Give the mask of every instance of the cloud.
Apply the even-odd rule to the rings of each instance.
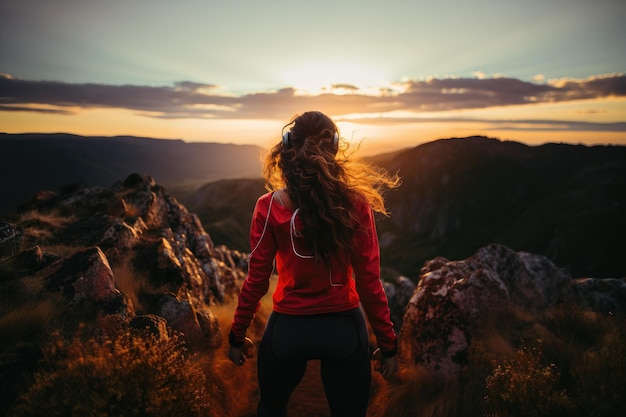
[[[13,112],[28,112],[39,113],[52,114],[56,114],[69,115],[76,113],[71,111],[60,109],[54,109],[38,107],[11,106],[0,105],[0,111]]]
[[[359,118],[336,118],[337,121],[348,121],[354,123],[360,123],[374,125],[392,125],[400,123],[406,124],[413,123],[417,124],[438,123],[453,123],[476,124],[486,125],[490,127],[481,126],[481,129],[488,130],[500,130],[539,131],[570,131],[593,132],[626,132],[626,122],[619,122],[607,123],[580,121],[562,120],[534,119],[506,119],[500,120],[494,119],[472,118],[448,117],[417,117],[379,117],[369,118],[365,117]]]
[[[317,95],[302,95],[292,88],[246,94],[238,96],[221,94],[219,85],[182,81],[169,86],[107,85],[94,83],[78,84],[54,81],[37,81],[17,79],[7,74],[0,74],[0,111],[34,111],[67,113],[67,109],[114,108],[131,110],[148,117],[169,118],[200,118],[251,119],[284,118],[291,108],[293,113],[311,108],[319,108],[336,117],[349,114],[382,114],[394,111],[404,111],[413,113],[485,108],[497,106],[523,105],[626,96],[626,77],[623,73],[595,76],[584,79],[561,79],[544,82],[530,82],[507,77],[485,78],[430,78],[426,80],[408,80],[394,84],[392,89],[386,88],[379,95],[368,94],[349,84],[332,86],[331,90]],[[336,94],[333,89],[340,89],[342,94]]]

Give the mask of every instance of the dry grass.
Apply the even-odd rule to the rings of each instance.
[[[55,232],[70,223],[77,221],[77,216],[63,216],[57,209],[46,212],[35,210],[31,210],[20,214],[17,223],[20,224],[23,229],[24,234],[31,237],[37,241],[44,242],[54,237]]]
[[[145,210],[145,209],[136,204],[129,202],[125,200],[122,200],[124,207],[125,214],[126,218],[137,218],[143,215]]]
[[[508,310],[494,316],[473,338],[469,351],[467,368],[462,375],[452,378],[436,377],[414,364],[402,364],[401,369],[391,381],[385,381],[375,372],[369,413],[370,417],[441,417],[584,416],[605,417],[617,415],[626,405],[622,390],[626,382],[626,318],[600,315],[572,307],[562,306],[536,319],[518,311]],[[178,339],[154,340],[122,333],[95,336],[65,341],[58,337],[46,346],[44,360],[29,386],[25,386],[14,416],[39,415],[44,408],[49,415],[185,415],[205,417],[250,417],[254,415],[258,398],[255,357],[241,367],[236,367],[227,359],[228,342],[215,350],[191,347],[196,356],[189,355]],[[35,339],[41,342],[61,312],[54,297],[41,298],[40,284],[31,277],[0,283],[0,289],[5,294],[0,311],[0,339],[5,346]],[[140,308],[141,293],[155,290],[146,277],[135,273],[130,259],[123,259],[113,267],[117,288],[129,295],[135,306]],[[271,297],[275,284],[274,280],[247,335],[258,345],[272,307]],[[210,307],[218,319],[226,342],[236,304],[234,297],[223,304]],[[296,392],[292,401],[303,401],[309,398],[323,398],[320,384],[309,384],[307,390]],[[326,415],[323,411],[290,408],[295,417]]]
[[[44,359],[40,369],[35,375],[34,382],[20,398],[13,411],[12,416],[40,416],[44,410],[48,415],[74,416],[224,416],[219,404],[214,404],[206,391],[205,376],[198,364],[188,358],[181,342],[175,337],[159,339],[123,332],[113,338],[81,340],[75,339],[67,342],[58,335],[44,350]]]
[[[626,382],[626,318],[601,315],[570,306],[560,306],[542,317],[533,319],[516,311],[504,311],[484,328],[472,341],[469,351],[469,361],[465,372],[460,376],[446,379],[434,377],[418,366],[404,363],[396,378],[387,382],[375,378],[371,405],[368,415],[372,417],[402,416],[411,417],[507,417],[519,416],[610,417],[620,414],[626,407],[626,398],[622,392]]]
[[[35,210],[31,210],[20,214],[18,222],[19,224],[30,223],[35,223],[47,226],[56,229],[62,228],[67,224],[77,221],[77,217],[73,215],[71,216],[65,216],[61,215],[59,210],[54,209],[46,212]]]
[[[59,305],[61,301],[58,295],[42,293],[43,283],[39,278],[27,276],[18,279],[0,280],[0,346],[7,348],[24,342],[29,343],[41,341],[49,334],[52,323],[61,315]]]
[[[485,400],[486,416],[490,417],[507,416],[529,417],[567,415],[573,411],[573,403],[568,396],[566,390],[559,386],[560,373],[555,363],[546,363],[543,357],[541,343],[532,348],[521,347],[514,358],[504,360],[502,364],[498,364],[486,380],[486,393]]]
[[[50,323],[58,316],[56,303],[49,299],[35,300],[26,300],[14,306],[3,305],[0,313],[0,345],[9,346],[25,341],[31,341],[40,339],[45,334],[49,331]]]
[[[110,266],[113,273],[116,288],[121,292],[126,294],[131,301],[135,311],[141,314],[143,310],[143,307],[140,302],[141,297],[141,293],[147,290],[151,287],[148,282],[148,278],[145,273],[139,274],[133,267],[132,258],[126,255],[124,258]]]

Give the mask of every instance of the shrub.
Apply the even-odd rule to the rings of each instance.
[[[205,376],[198,365],[185,356],[185,350],[177,337],[159,339],[149,336],[138,336],[125,331],[113,337],[94,338],[84,341],[76,339],[66,342],[57,334],[44,350],[44,359],[31,387],[22,395],[13,411],[12,416],[99,416],[193,416],[208,415],[209,401],[205,385]]]
[[[517,355],[496,366],[491,375],[487,377],[486,382],[487,394],[485,398],[486,415],[502,417],[508,416],[533,417],[566,415],[573,405],[565,390],[559,389],[557,385],[560,375],[554,363],[543,364],[541,342],[535,348],[530,348],[523,346],[517,351]]]

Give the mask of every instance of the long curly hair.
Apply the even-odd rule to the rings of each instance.
[[[290,127],[288,143],[280,142],[272,148],[265,161],[264,174],[267,190],[274,191],[285,187],[290,198],[299,209],[299,213],[304,225],[304,237],[305,241],[316,257],[320,257],[328,262],[333,254],[342,251],[349,253],[353,247],[353,235],[360,225],[354,209],[355,202],[359,199],[366,201],[374,211],[388,215],[383,198],[383,191],[399,186],[400,180],[397,175],[390,175],[383,169],[356,159],[352,153],[348,153],[349,144],[340,137],[337,144],[334,140],[335,132],[339,137],[339,131],[335,123],[326,115],[317,111],[309,111],[292,118],[290,122],[283,127],[283,131]]]

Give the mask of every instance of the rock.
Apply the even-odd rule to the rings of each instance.
[[[572,301],[579,305],[599,313],[606,314],[626,314],[626,282],[622,279],[608,278],[604,279],[594,278],[579,278],[572,281]]]
[[[508,288],[512,303],[532,312],[540,312],[555,305],[559,301],[563,299],[564,293],[568,291],[572,278],[568,272],[561,268],[556,267],[547,257],[523,252],[515,252],[506,246],[493,244],[478,250],[468,261],[472,263],[486,264],[495,272]]]
[[[160,315],[166,319],[169,327],[178,332],[182,333],[184,341],[189,342],[190,346],[203,346],[207,344],[213,347],[218,347],[221,343],[221,332],[217,320],[210,311],[204,309],[196,310],[189,301],[182,301],[172,294],[166,294],[161,298],[160,303],[161,304]]]
[[[208,343],[208,347],[215,349],[219,348],[222,343],[222,334],[218,320],[216,316],[208,309],[201,309],[196,312],[196,317],[199,323],[203,335]]]
[[[40,272],[44,277],[45,289],[54,292],[62,292],[67,299],[73,304],[85,301],[90,302],[96,302],[107,301],[117,297],[119,293],[114,284],[113,273],[103,252],[96,246],[76,253],[68,258],[62,258]]]
[[[139,232],[133,227],[123,221],[119,221],[111,225],[105,232],[100,243],[100,246],[109,246],[124,249],[129,249],[135,246],[139,239],[141,232]]]
[[[13,256],[6,258],[0,260],[0,277],[7,279],[29,276],[46,267],[60,258],[54,255],[43,252],[39,246],[36,246],[23,251]]]
[[[166,319],[160,316],[152,314],[148,314],[146,315],[141,315],[136,317],[129,322],[129,326],[134,329],[146,332],[154,336],[158,339],[164,339],[168,338],[167,323]]]
[[[447,376],[457,374],[465,364],[468,349],[473,333],[479,329],[487,317],[505,306],[514,305],[531,314],[537,314],[567,299],[570,293],[571,277],[543,256],[514,251],[504,246],[493,244],[480,249],[471,257],[462,261],[451,261],[440,257],[426,263],[420,272],[420,280],[415,291],[408,304],[400,333],[400,351],[403,358],[422,365],[431,372]]]
[[[401,276],[392,282],[384,282],[383,285],[388,300],[392,321],[397,332],[401,328],[406,306],[414,292],[416,286],[408,277]]]
[[[141,304],[136,306],[141,314],[167,315],[168,324],[185,334],[189,339],[200,340],[203,346],[218,346],[221,342],[221,330],[208,307],[237,294],[247,267],[247,255],[221,247],[216,249],[197,216],[191,213],[150,176],[135,173],[109,188],[99,187],[69,189],[60,194],[42,193],[23,208],[34,212],[29,216],[22,215],[23,222],[35,217],[54,220],[36,227],[45,229],[45,245],[61,248],[64,254],[73,251],[77,253],[62,259],[42,258],[34,252],[22,254],[17,268],[18,258],[8,263],[0,263],[0,267],[14,265],[14,274],[38,273],[48,291],[60,292],[73,304],[85,302],[98,303],[90,312],[99,315],[102,326],[113,326],[117,320],[121,324],[133,319],[136,313],[129,297],[117,290],[110,264],[123,280],[124,291],[132,292],[132,299]],[[177,296],[164,304],[159,301],[167,291]],[[44,235],[27,235],[37,245]]]
[[[0,221],[0,258],[13,256],[19,252],[22,240],[22,232],[17,226],[10,223]]]
[[[108,299],[104,304],[101,311],[102,314],[113,315],[120,317],[122,321],[127,322],[132,319],[136,317],[135,309],[131,299],[127,294],[122,293],[118,293],[115,297]]]

